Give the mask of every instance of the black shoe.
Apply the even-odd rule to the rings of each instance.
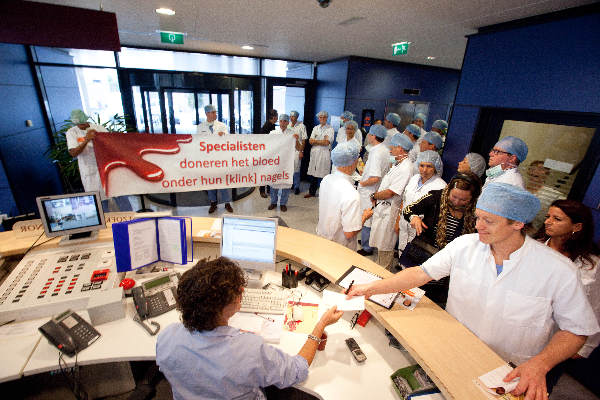
[[[217,203],[215,202],[211,202],[210,207],[208,211],[209,215],[210,214],[216,211],[217,207]]]
[[[280,205],[280,209],[282,212],[286,212],[287,210],[287,206],[285,205]]]
[[[361,249],[357,251],[357,253],[363,256],[369,256],[373,255],[374,252],[372,251],[367,251],[363,249]]]
[[[277,204],[271,204],[268,206],[268,210],[272,210],[276,208],[277,206]]]
[[[228,212],[233,213],[233,209],[231,205],[229,204],[231,203],[226,203],[225,206],[225,208]]]
[[[261,191],[260,194],[261,197],[266,198],[269,196],[263,191]]]
[[[294,191],[295,196],[296,195],[299,195],[300,193],[299,187],[298,189],[297,187]]]

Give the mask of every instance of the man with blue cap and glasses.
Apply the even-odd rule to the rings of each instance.
[[[294,110],[290,112],[290,122],[289,127],[295,131],[297,135],[296,142],[295,146],[298,159],[298,163],[297,167],[294,172],[292,189],[294,190],[294,194],[297,195],[300,193],[300,177],[301,161],[302,159],[306,141],[308,137],[305,125],[301,122],[298,121],[299,113]]]
[[[524,141],[514,136],[506,136],[495,144],[489,154],[489,160],[488,164],[490,168],[486,170],[486,174],[487,178],[484,187],[493,182],[499,182],[511,184],[521,188],[525,188],[524,182],[523,178],[518,169],[519,164],[526,160],[528,152],[528,147]]]
[[[363,170],[361,179],[358,185],[358,192],[360,196],[362,209],[367,210],[372,207],[371,194],[377,190],[382,179],[390,168],[389,150],[387,146],[383,143],[387,135],[387,131],[385,127],[381,125],[373,125],[370,129],[366,139],[371,146],[368,158]],[[373,255],[373,249],[369,243],[369,239],[371,227],[371,222],[370,220],[365,223],[361,233],[361,243],[362,249],[357,252],[364,256]]]
[[[377,191],[371,195],[373,206],[373,216],[369,244],[377,249],[377,263],[388,269],[392,268],[394,250],[398,237],[394,229],[395,221],[398,216],[402,201],[402,195],[408,182],[413,175],[413,164],[408,158],[408,152],[413,148],[413,143],[404,134],[398,133],[390,140],[390,153],[393,166],[383,178]]]
[[[390,143],[389,145],[391,139],[395,134],[400,133],[397,128],[400,124],[401,120],[400,116],[396,113],[391,112],[386,115],[383,124],[387,130],[387,135],[384,143],[389,149]]]
[[[503,379],[507,382],[519,377],[518,385],[510,392],[516,396],[526,393],[526,399],[547,400],[547,394],[558,379],[556,365],[577,353],[588,336],[600,331],[598,324],[571,260],[524,234],[524,226],[536,216],[541,204],[534,195],[519,187],[504,183],[489,183],[478,199],[476,211],[478,233],[469,234],[458,237],[420,266],[406,269],[391,278],[364,285],[354,285],[350,291],[349,296],[394,292],[423,285],[431,280],[451,276],[446,310],[503,358],[519,365]]]
[[[210,104],[204,107],[206,118],[206,120],[200,123],[197,128],[197,134],[204,135],[214,135],[223,136],[229,133],[227,125],[217,120],[217,111],[214,105]],[[232,214],[234,208],[230,205],[231,197],[231,193],[230,189],[215,189],[213,190],[207,190],[207,194],[210,202],[210,206],[208,211],[209,215],[217,210],[218,200],[218,195],[225,203],[225,209]]]
[[[357,250],[357,234],[361,230],[364,219],[360,203],[359,195],[354,186],[352,175],[356,168],[359,156],[359,148],[355,141],[339,143],[331,153],[331,157],[334,168],[333,172],[323,178],[320,188],[319,203],[319,218],[316,231],[318,235],[343,245],[352,250]]]

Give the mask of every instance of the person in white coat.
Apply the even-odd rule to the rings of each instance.
[[[440,177],[439,173],[442,169],[442,162],[438,153],[431,150],[419,153],[417,159],[418,173],[411,178],[406,186],[402,199],[402,209],[403,209],[431,191],[434,190],[442,189],[446,186],[446,182]],[[400,254],[409,242],[416,236],[416,232],[402,216],[397,215],[395,227],[398,233],[398,250]]]
[[[295,147],[298,161],[297,166],[295,163],[295,168],[293,178],[293,182],[292,189],[294,190],[294,194],[297,195],[300,193],[300,183],[301,161],[303,157],[304,150],[307,138],[308,138],[306,128],[303,122],[299,122],[298,119],[299,115],[298,111],[294,110],[290,112],[290,128],[294,129],[297,135]]]
[[[414,163],[416,163],[417,157],[420,152],[420,143],[422,142],[421,135],[421,130],[418,125],[412,124],[408,124],[403,133],[405,135],[412,141],[414,145],[412,149],[409,153],[409,159]],[[417,173],[417,171],[414,172]]]
[[[507,362],[511,361],[517,365],[504,379],[505,383],[515,378],[521,378],[511,394],[518,396],[525,393],[527,399],[546,400],[556,377],[551,368],[577,353],[589,336],[599,332],[600,328],[571,261],[543,244],[525,235],[524,226],[534,218],[540,207],[539,200],[532,194],[516,186],[504,183],[491,183],[483,191],[476,205],[476,227],[479,232],[458,237],[420,266],[406,269],[390,278],[363,285],[353,285],[347,297],[362,295],[368,297],[374,294],[394,292],[420,286],[432,280],[451,276],[446,311],[471,331]]]
[[[400,133],[397,129],[401,121],[401,117],[396,113],[388,113],[385,117],[383,122],[383,126],[387,129],[387,135],[384,143],[389,149],[391,139],[395,134]]]
[[[528,147],[524,141],[516,137],[510,136],[506,136],[495,144],[489,154],[489,160],[488,164],[490,168],[486,170],[486,174],[487,178],[485,183],[484,188],[491,182],[499,182],[511,184],[521,188],[525,188],[524,182],[523,178],[518,169],[519,164],[525,161],[528,153]]]
[[[80,177],[85,191],[99,191],[102,202],[102,206],[105,211],[109,211],[109,202],[102,187],[94,150],[94,141],[97,132],[108,132],[104,126],[97,124],[88,122],[89,117],[81,110],[77,109],[71,112],[71,122],[76,125],[66,130],[65,137],[69,154],[73,157],[77,158]],[[132,209],[128,196],[119,196],[114,198],[119,211],[131,211]]]
[[[442,146],[442,148],[445,143],[448,128],[448,124],[447,121],[443,120],[437,120],[433,122],[432,126],[431,131],[436,132],[442,137],[443,142]]]
[[[354,121],[354,115],[349,111],[344,111],[340,117],[342,122],[340,127],[336,136],[336,143],[341,143],[347,141],[347,135],[345,134],[345,130],[346,124],[350,121]],[[358,128],[358,124],[356,127],[356,131],[354,135],[355,140],[358,142],[362,148],[363,141],[362,132]]]
[[[420,127],[421,134],[419,135],[421,136],[427,133],[425,129],[426,117],[424,113],[416,113],[413,119],[412,124],[414,124]]]
[[[287,184],[271,184],[270,196],[271,202],[267,210],[272,210],[277,207],[277,203],[279,202],[280,209],[283,213],[287,211],[287,203],[291,185]],[[294,135],[297,141],[299,137],[297,133],[294,129],[289,127],[289,116],[286,114],[279,114],[279,127],[269,133],[270,134]],[[298,150],[296,149],[294,157],[294,169],[296,169],[299,164]]]
[[[229,132],[227,125],[217,120],[217,111],[214,105],[210,104],[204,107],[206,118],[206,120],[199,124],[197,128],[197,134],[202,135],[214,135],[223,136],[228,134]],[[207,194],[210,202],[210,206],[208,211],[209,215],[217,210],[218,200],[219,196],[225,203],[225,209],[232,214],[233,209],[230,203],[231,199],[231,193],[230,189],[215,189],[213,190],[207,190]]]
[[[436,132],[432,131],[425,134],[425,135],[421,136],[417,143],[419,147],[419,152],[422,152],[430,150],[438,152],[442,148],[443,144],[443,140],[441,136]],[[443,169],[437,172],[439,176],[443,175]],[[419,169],[415,161],[415,170]]]
[[[304,196],[306,198],[315,197],[321,181],[331,170],[330,151],[331,144],[333,141],[335,132],[331,126],[327,124],[328,114],[326,111],[320,111],[317,115],[320,124],[313,128],[309,141],[311,145],[310,158],[307,173],[311,177],[311,181],[308,194]]]
[[[413,164],[408,158],[408,153],[414,145],[405,135],[398,133],[391,138],[390,145],[390,152],[394,165],[383,178],[377,191],[370,195],[374,204],[372,215],[372,223],[369,244],[377,249],[377,263],[390,271],[392,267],[394,249],[398,236],[394,229],[395,222],[401,206],[403,192],[408,182],[413,175]]]
[[[372,206],[370,195],[378,189],[382,179],[391,167],[388,147],[383,143],[386,137],[387,131],[385,127],[381,125],[375,125],[370,128],[367,140],[372,147],[369,152],[369,156],[363,170],[361,179],[358,185],[358,192],[360,196],[362,210],[369,210]],[[364,256],[372,255],[374,250],[370,245],[369,241],[371,226],[371,219],[365,222],[361,234],[361,245],[362,249],[357,252]]]
[[[339,143],[332,152],[331,156],[335,171],[325,177],[321,184],[319,200],[319,218],[316,231],[318,235],[343,245],[352,250],[356,250],[357,244],[357,235],[361,228],[365,217],[362,213],[359,196],[354,186],[354,181],[351,175],[355,170],[358,162],[359,148],[354,141]]]

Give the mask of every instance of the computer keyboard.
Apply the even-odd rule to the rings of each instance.
[[[261,289],[244,288],[244,291],[242,297],[241,312],[251,312],[275,314],[281,314],[285,313],[288,296],[287,292],[277,292]]]

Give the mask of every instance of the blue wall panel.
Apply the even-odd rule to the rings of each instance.
[[[442,158],[444,165],[444,172],[443,177],[448,182],[451,177],[457,172],[458,162],[460,162],[469,151],[472,139],[479,117],[479,108],[467,106],[455,106],[453,111],[451,123],[448,131]]]
[[[319,64],[316,70],[318,84],[317,85],[315,100],[315,110],[317,113],[322,110],[328,111],[330,115],[340,115],[344,110],[344,106],[346,95],[346,82],[348,71],[348,59],[341,60]],[[318,119],[314,116],[315,125],[318,124]]]
[[[3,57],[0,57],[0,85],[10,84],[29,85],[33,85],[33,82],[27,58],[27,54],[24,46],[6,44],[0,43],[0,53]]]

